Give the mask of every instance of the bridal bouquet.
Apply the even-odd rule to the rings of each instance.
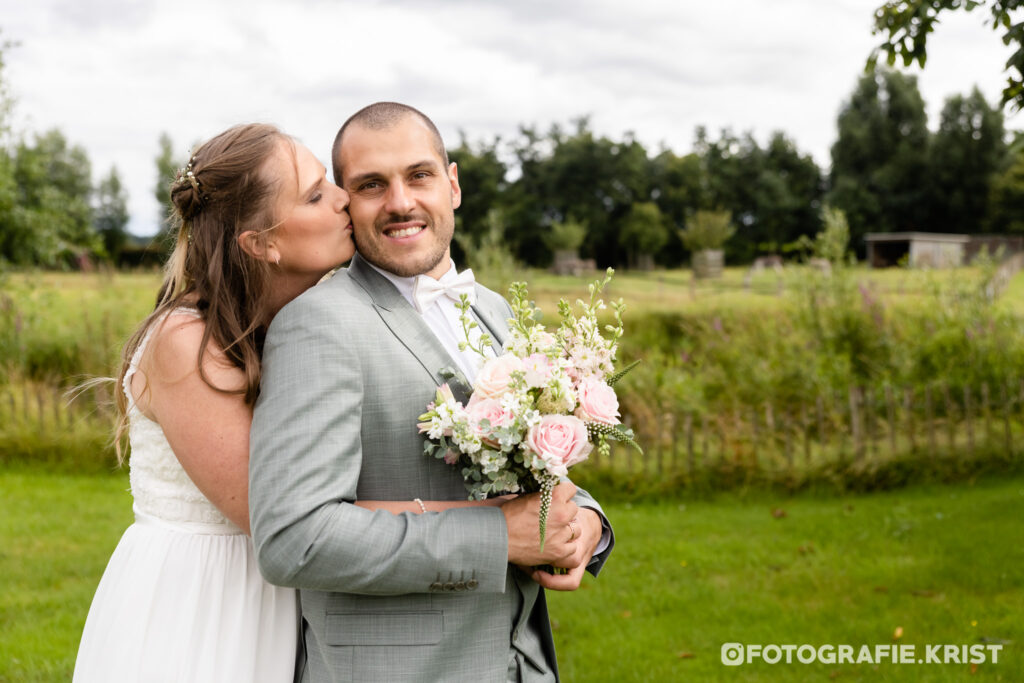
[[[589,285],[590,303],[577,300],[578,315],[564,299],[559,302],[560,325],[551,331],[539,322],[540,312],[529,299],[525,283],[512,283],[509,294],[514,317],[509,320],[510,335],[500,356],[487,358],[484,351],[492,342],[484,333],[475,345],[470,343],[470,330],[477,326],[469,317],[469,303],[464,294],[460,306],[466,341],[460,343],[461,349],[472,348],[484,358],[466,405],[456,400],[447,383],[438,388],[435,399],[419,419],[418,429],[429,436],[423,451],[461,469],[471,499],[479,500],[497,494],[541,491],[540,541],[543,548],[552,490],[570,467],[586,460],[595,447],[603,455],[608,455],[611,440],[623,442],[639,450],[632,431],[621,426],[615,383],[637,363],[615,372],[614,363],[622,328],[623,302],[611,302],[615,324],[604,326],[605,337],[596,317],[607,305],[598,297],[613,277],[610,268],[605,278]]]

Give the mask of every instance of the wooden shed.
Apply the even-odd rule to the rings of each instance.
[[[865,236],[868,264],[873,268],[893,267],[905,263],[912,267],[923,268],[943,268],[959,266],[965,264],[965,250],[970,240],[969,235],[955,234],[912,232],[898,233],[869,233]]]

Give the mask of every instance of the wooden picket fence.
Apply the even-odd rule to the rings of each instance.
[[[805,402],[785,404],[766,400],[754,405],[736,405],[714,412],[666,410],[654,424],[632,424],[644,455],[623,447],[613,451],[612,462],[597,462],[617,469],[660,476],[678,474],[692,475],[727,463],[765,470],[795,470],[828,464],[846,464],[879,461],[906,454],[970,457],[996,452],[1012,456],[1024,452],[1024,379],[994,386],[956,387],[938,382],[918,387],[854,387],[842,394],[819,395]]]
[[[0,386],[0,430],[20,429],[40,432],[82,427],[90,424],[110,426],[113,420],[114,408],[111,390],[112,382],[94,384],[84,388],[72,389],[45,383],[24,381],[19,383]]]
[[[992,386],[958,387],[937,383],[916,387],[855,387],[842,394],[820,395],[797,404],[767,400],[754,404],[734,404],[716,412],[667,409],[658,419],[632,425],[645,452],[641,455],[628,448],[616,448],[607,462],[594,452],[595,464],[652,476],[695,475],[704,470],[730,464],[765,470],[785,471],[824,465],[878,461],[904,454],[973,457],[981,452],[1017,455],[1024,451],[1024,379]],[[113,421],[112,382],[93,385],[73,395],[63,388],[41,383],[24,382],[0,387],[0,436],[4,430],[37,434],[66,431],[84,431],[109,436]]]

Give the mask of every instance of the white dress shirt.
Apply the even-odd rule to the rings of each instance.
[[[421,313],[424,321],[465,375],[471,386],[484,359],[476,350],[468,348],[464,351],[459,351],[459,343],[467,340],[460,318],[460,312],[455,302],[447,296],[441,296]],[[413,293],[417,277],[430,277],[426,275],[401,277],[370,264],[374,269],[395,285],[401,295],[415,308]],[[450,269],[437,280],[442,283],[455,278],[458,272],[454,262],[450,260]],[[470,331],[470,342],[478,347],[482,331],[478,321],[477,326]],[[485,350],[488,357],[494,357],[493,347],[488,346]]]

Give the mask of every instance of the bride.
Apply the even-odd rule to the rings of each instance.
[[[296,591],[267,584],[259,574],[249,533],[247,475],[252,406],[259,392],[261,344],[266,327],[278,310],[354,254],[347,193],[326,179],[324,168],[307,149],[268,124],[236,125],[202,145],[172,184],[171,196],[180,228],[154,310],[125,345],[119,376],[117,441],[119,458],[126,438],[130,446],[130,481],[135,522],[125,531],[104,572],[87,617],[75,667],[75,683],[267,681],[281,683],[292,681],[296,667],[299,620]],[[502,504],[502,499],[480,502],[358,501],[362,507],[412,514],[474,504]]]

